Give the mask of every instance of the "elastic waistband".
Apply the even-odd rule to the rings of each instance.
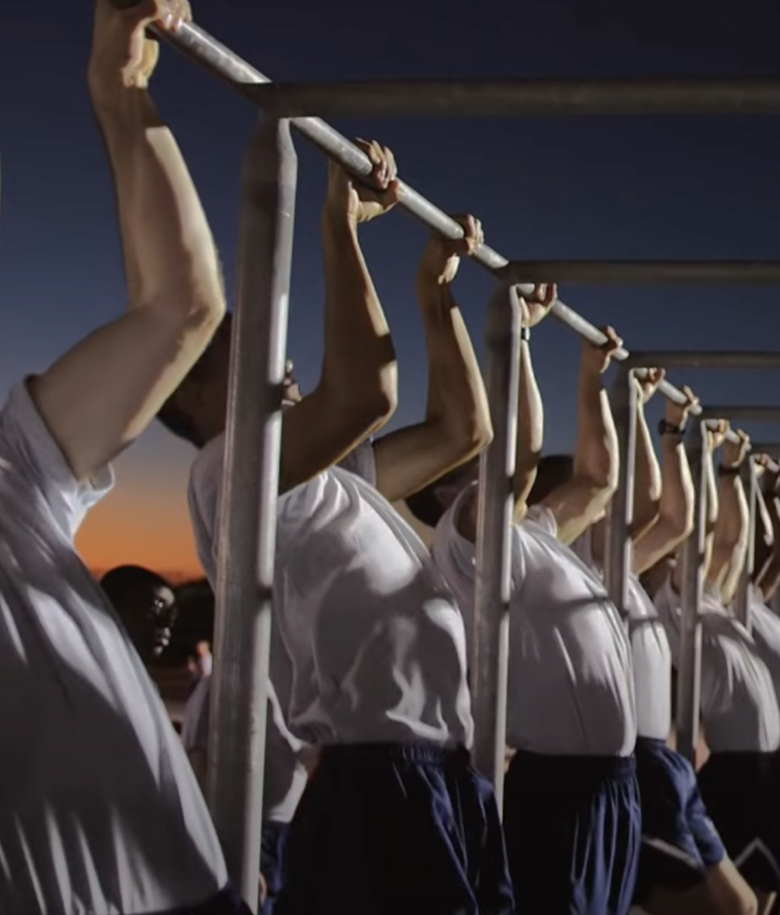
[[[585,780],[616,779],[633,777],[636,770],[635,756],[565,755],[543,755],[520,750],[515,754],[511,764],[512,768],[521,767],[527,770],[534,770],[542,777],[555,778],[559,776],[570,779]]]
[[[672,752],[666,741],[658,738],[651,738],[638,736],[636,742],[636,752],[645,751],[653,752],[666,751]]]
[[[321,751],[320,764],[326,760],[343,761],[398,760],[407,762],[435,764],[470,764],[470,753],[463,747],[451,748],[422,743],[366,743],[364,744],[335,744],[323,746]]]

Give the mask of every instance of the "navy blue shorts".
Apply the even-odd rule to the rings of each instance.
[[[698,775],[699,787],[706,806],[731,858],[751,887],[763,893],[772,893],[780,890],[780,776],[780,761],[775,753],[721,752],[712,754]]]
[[[276,822],[267,820],[263,822],[262,827],[261,862],[260,869],[267,887],[267,896],[264,904],[261,908],[259,915],[273,915],[277,898],[283,886],[285,873],[286,849],[290,828],[289,824]]]
[[[725,850],[700,794],[694,769],[686,759],[670,748],[662,740],[638,738],[635,755],[642,810],[642,842],[635,902],[642,903],[656,886],[683,891],[701,882],[707,869],[720,863],[725,856]]]
[[[251,911],[230,883],[217,896],[206,902],[193,906],[159,913],[155,915],[252,915]]]
[[[517,751],[509,767],[504,788],[504,826],[510,870],[521,911],[543,915],[626,915],[631,908],[639,858],[641,825],[640,802],[633,757],[548,756]]]
[[[514,905],[499,815],[491,785],[471,767],[466,751],[446,751],[428,745],[342,745],[325,748],[298,806],[289,834],[285,884],[275,906],[276,915],[511,915]]]

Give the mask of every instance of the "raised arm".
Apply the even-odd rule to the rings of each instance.
[[[326,280],[325,351],[320,380],[314,391],[284,413],[280,490],[288,490],[339,461],[387,421],[397,405],[397,364],[389,328],[359,244],[357,227],[390,210],[397,199],[396,163],[391,152],[375,143],[358,142],[374,164],[373,187],[352,181],[342,169],[330,162],[328,192],[322,216],[322,230]]]
[[[602,376],[609,364],[613,353],[622,346],[622,341],[611,327],[603,330],[609,341],[602,347],[595,347],[588,343],[584,344],[579,383],[578,404],[578,431],[573,474],[569,480],[556,488],[543,500],[543,504],[552,510],[557,522],[559,539],[566,544],[572,543],[602,514],[617,487],[618,467],[618,441],[607,394],[603,387]]]
[[[761,513],[762,522],[757,531],[757,538],[763,534],[763,543],[757,543],[756,585],[760,588],[764,602],[770,602],[780,584],[780,496],[778,489],[780,478],[776,473],[766,470],[763,476],[763,499],[767,514]],[[763,561],[759,559],[763,555]]]
[[[436,236],[428,242],[417,272],[416,286],[426,341],[428,365],[428,384],[426,416],[423,422],[391,432],[374,443],[378,490],[390,501],[403,500],[476,455],[488,445],[493,435],[487,399],[479,366],[467,329],[451,288],[462,256],[470,256],[483,242],[481,226],[472,216],[456,216],[466,232],[463,240],[455,242]]]
[[[719,591],[723,604],[728,606],[734,597],[746,557],[748,539],[749,509],[744,487],[739,474],[741,466],[745,460],[749,449],[749,438],[740,430],[738,444],[728,441],[724,442],[721,453],[721,463],[718,473],[719,480],[718,489],[719,512],[714,531],[712,557],[707,575],[707,584]]]
[[[676,549],[692,532],[694,523],[694,489],[688,460],[683,441],[682,434],[691,411],[699,401],[687,386],[683,391],[687,401],[682,405],[666,400],[665,417],[661,425],[661,443],[662,459],[661,494],[657,518],[647,531],[634,542],[635,567],[640,574],[648,570],[664,557]]]
[[[535,376],[531,354],[530,331],[546,317],[557,297],[557,288],[555,284],[541,284],[534,289],[533,295],[520,300],[522,315],[521,357],[518,396],[518,418],[516,442],[516,467],[514,487],[514,522],[519,523],[527,512],[527,498],[533,487],[542,453],[544,433],[544,419],[543,404]]]
[[[47,372],[31,381],[30,390],[43,418],[78,479],[84,479],[111,460],[146,428],[161,406],[200,355],[224,315],[225,303],[218,259],[211,233],[197,194],[173,136],[161,120],[146,87],[157,60],[157,44],[145,37],[145,28],[152,22],[172,30],[189,17],[189,5],[181,0],[146,0],[139,6],[119,13],[105,0],[97,0],[88,80],[94,109],[104,137],[115,184],[128,285],[129,312],[95,332],[57,361]]]
[[[664,369],[650,368],[641,378],[633,380],[637,388],[636,406],[635,481],[633,499],[633,521],[630,533],[634,544],[656,523],[659,513],[662,488],[661,472],[646,419],[645,407],[654,395],[665,375]]]

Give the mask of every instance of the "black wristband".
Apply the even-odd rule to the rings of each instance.
[[[683,431],[681,427],[671,423],[664,419],[661,419],[658,427],[658,431],[661,436],[668,435],[681,436]]]
[[[719,465],[717,472],[718,476],[723,477],[736,477],[740,475],[740,467],[738,466],[727,467],[723,465]]]
[[[530,328],[526,326],[522,326],[520,330],[520,340],[524,342],[530,342]]]

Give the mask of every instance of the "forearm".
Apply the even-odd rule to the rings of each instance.
[[[639,394],[637,394],[636,421],[635,470],[633,516],[631,535],[635,542],[654,524],[659,515],[660,503],[662,499],[662,485],[661,472]]]
[[[418,275],[416,285],[426,342],[428,365],[428,385],[425,425],[436,428],[441,436],[452,443],[464,460],[483,448],[492,433],[486,395],[480,369],[468,331],[449,284],[438,282],[428,274],[422,272]]]
[[[518,521],[525,511],[526,500],[534,482],[543,447],[544,425],[543,405],[534,372],[531,354],[531,347],[527,341],[520,341],[521,351],[518,397],[518,415],[516,453],[516,468],[514,494],[515,502],[515,517]]]
[[[720,587],[724,603],[728,603],[733,595],[746,558],[748,538],[749,508],[742,481],[738,476],[721,476],[718,489],[719,505],[719,514],[714,530],[712,559],[709,570],[708,580],[713,584]]]
[[[595,489],[612,492],[617,488],[618,465],[618,445],[616,432],[607,393],[602,386],[601,375],[583,368],[580,375],[578,398],[578,428],[574,462],[574,473],[578,478],[589,481]]]
[[[388,325],[359,245],[357,227],[346,218],[329,216],[326,212],[322,222],[326,291],[324,342],[325,349],[321,384],[331,397],[352,405],[364,401],[374,411],[389,415],[395,408],[397,401],[397,363]]]
[[[224,312],[224,293],[218,257],[209,226],[182,155],[171,132],[162,122],[149,93],[142,90],[116,87],[111,98],[93,96],[94,109],[104,138],[114,179],[131,307],[160,306],[184,316]]]

